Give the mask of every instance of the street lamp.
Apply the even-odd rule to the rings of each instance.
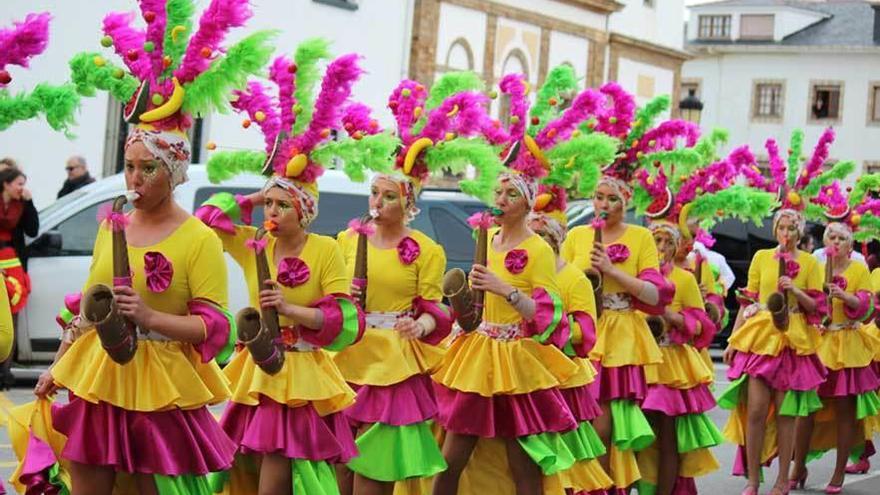
[[[687,97],[680,101],[679,108],[682,119],[696,124],[700,124],[701,113],[704,105],[695,94],[696,89],[689,89]]]

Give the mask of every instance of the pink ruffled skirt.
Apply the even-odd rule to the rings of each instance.
[[[740,352],[736,353],[727,374],[729,380],[736,380],[744,374],[763,380],[773,389],[781,391],[807,391],[817,389],[826,379],[828,372],[816,354],[804,355],[797,355],[795,351],[786,347],[778,356],[771,356]]]
[[[646,411],[656,411],[669,416],[677,416],[704,413],[716,407],[716,401],[708,386],[704,384],[688,389],[678,389],[659,384],[649,386],[647,395],[642,405],[642,409]]]
[[[235,452],[235,445],[219,426],[207,408],[150,412],[137,412],[125,410],[106,403],[91,403],[72,395],[69,404],[53,408],[52,419],[54,428],[68,438],[61,457],[84,464],[112,467],[115,471],[172,476],[187,474],[202,475],[227,469],[231,466]]]
[[[607,402],[613,400],[630,400],[640,403],[644,400],[647,394],[647,385],[643,367],[636,365],[617,367],[604,367],[597,361],[592,362],[598,373],[597,378],[589,385],[591,394],[600,402]]]
[[[388,386],[355,385],[350,384],[357,392],[356,403],[344,411],[344,415],[356,427],[365,424],[380,423],[396,426],[403,426],[422,422],[433,418],[439,414],[432,381],[428,375],[415,375],[399,383]]]
[[[818,393],[820,397],[834,397],[855,396],[872,391],[876,391],[880,386],[880,379],[875,368],[871,365],[861,368],[845,368],[838,370],[828,370],[827,380],[819,386]]]
[[[497,437],[512,438],[547,432],[564,432],[577,428],[577,423],[569,408],[563,395],[558,389],[540,390],[526,394],[504,395],[485,397],[478,394],[458,391],[436,384],[435,388],[439,410],[438,420],[444,429],[456,433],[491,438]]]
[[[263,396],[258,406],[249,406],[230,402],[220,421],[220,426],[238,447],[237,453],[248,455],[257,454],[277,454],[285,457],[335,463],[346,463],[358,454],[351,428],[342,413],[336,413],[321,417],[310,404],[301,407],[291,408]]]

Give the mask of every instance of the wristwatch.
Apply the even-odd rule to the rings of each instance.
[[[518,289],[514,289],[513,291],[508,294],[505,298],[506,301],[510,304],[515,306],[518,301],[520,297],[520,292]]]

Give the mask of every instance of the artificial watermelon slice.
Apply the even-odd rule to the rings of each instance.
[[[143,81],[127,103],[124,110],[123,118],[127,123],[136,124],[140,123],[140,116],[147,110],[150,96],[150,88],[149,81]]]
[[[648,207],[645,214],[652,219],[663,217],[669,212],[673,204],[673,195],[670,189],[666,187],[663,194],[655,198],[653,202]]]

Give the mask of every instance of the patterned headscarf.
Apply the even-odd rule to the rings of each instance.
[[[773,229],[774,237],[776,232],[780,219],[784,217],[791,217],[795,222],[798,229],[798,237],[801,238],[804,236],[806,229],[806,220],[802,213],[796,210],[789,208],[782,208],[775,213],[773,220]]]
[[[849,225],[841,222],[830,222],[827,226],[823,235],[824,242],[827,246],[829,237],[832,233],[836,233],[845,237],[849,243],[851,249],[853,241],[853,232]]]
[[[682,235],[677,225],[664,221],[656,221],[649,224],[649,229],[652,233],[652,234],[658,231],[662,231],[668,233],[676,244],[677,245],[680,243]]]
[[[318,215],[318,203],[319,195],[317,187],[315,183],[305,183],[292,180],[275,175],[266,182],[263,188],[264,193],[273,187],[278,187],[287,192],[295,199],[295,207],[299,216],[301,228],[307,228]]]
[[[526,175],[514,172],[505,172],[499,175],[499,182],[510,181],[513,185],[526,199],[530,209],[534,208],[538,190],[538,183],[534,178]]]
[[[187,181],[187,170],[190,163],[191,152],[189,142],[185,135],[179,132],[148,129],[139,126],[134,128],[129,135],[125,144],[126,149],[135,142],[142,142],[150,153],[164,164],[169,172],[171,179],[171,184],[173,188]]]
[[[608,175],[604,175],[599,181],[597,186],[605,185],[611,188],[619,196],[620,196],[623,203],[623,209],[626,210],[633,194],[633,190],[631,185],[622,179]]]
[[[538,224],[539,235],[546,234],[550,239],[554,251],[558,252],[565,238],[566,230],[561,223],[552,217],[546,214],[537,212],[533,212],[528,216],[530,223],[534,221]]]
[[[373,177],[371,184],[375,184],[379,180],[384,179],[392,182],[398,185],[403,202],[402,206],[405,214],[404,223],[409,224],[420,212],[416,205],[416,201],[420,188],[416,185],[417,179],[401,174],[379,174]]]

